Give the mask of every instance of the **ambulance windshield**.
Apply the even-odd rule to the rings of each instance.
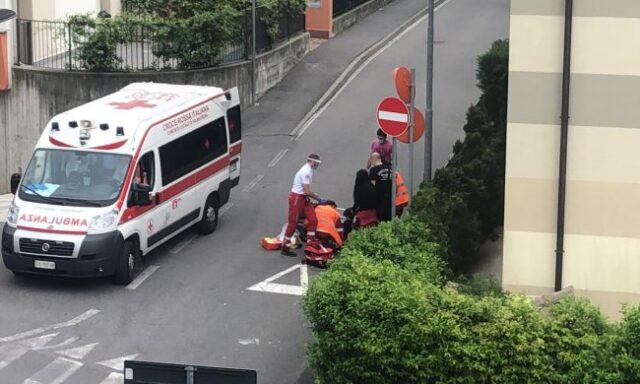
[[[19,197],[24,200],[42,203],[76,206],[107,206],[113,204],[117,199],[120,193],[130,161],[130,156],[81,151],[65,150],[37,149],[33,156],[23,179],[19,193]]]

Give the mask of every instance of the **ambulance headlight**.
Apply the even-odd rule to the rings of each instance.
[[[94,216],[91,220],[89,224],[88,230],[88,234],[102,232],[110,228],[115,226],[117,224],[118,210],[113,210],[99,215]]]
[[[20,210],[13,202],[9,207],[7,219],[7,223],[13,225],[17,225]]]

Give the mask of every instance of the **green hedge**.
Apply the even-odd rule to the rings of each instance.
[[[640,383],[638,346],[640,325],[640,308],[629,308],[620,324],[609,324],[597,308],[584,299],[567,297],[542,312],[526,297],[518,295],[498,295],[472,296],[434,285],[423,276],[387,259],[372,258],[352,249],[331,264],[330,269],[311,284],[303,303],[305,313],[311,324],[314,337],[308,348],[308,359],[318,384],[363,383],[557,383],[561,384],[594,383]]]
[[[389,222],[384,222],[377,226],[372,228],[352,232],[342,250],[342,254],[356,253],[365,255],[373,261],[382,261],[387,260],[405,269],[410,270],[421,275],[423,279],[437,285],[442,285],[444,281],[445,264],[442,260],[442,249],[438,244],[429,242],[430,232],[424,224],[414,219],[400,220],[396,219]]]
[[[124,63],[121,55],[137,57],[132,65],[138,66],[138,56],[143,48],[151,49],[154,57],[135,69],[156,69],[173,68],[186,69],[216,66],[230,54],[235,61],[236,56],[245,54],[244,48],[250,46],[249,21],[247,10],[251,5],[251,0],[129,0],[123,2],[123,15],[110,18],[93,18],[86,15],[76,15],[68,18],[69,30],[79,68],[92,71],[108,71],[131,70],[131,63]],[[275,0],[258,0],[258,24],[266,29],[265,38],[270,45],[282,38],[280,29],[282,20],[291,19],[303,13],[306,7],[306,0],[289,0],[282,2]]]
[[[455,273],[463,272],[476,261],[479,247],[495,235],[496,228],[503,224],[505,154],[506,142],[506,123],[508,64],[508,41],[500,40],[493,43],[490,50],[479,58],[477,76],[482,94],[478,103],[469,109],[466,116],[467,121],[464,127],[465,136],[463,141],[456,142],[453,148],[453,156],[446,166],[436,171],[432,182],[422,184],[412,203],[411,213],[427,224],[434,236],[434,240],[446,247],[447,261]]]

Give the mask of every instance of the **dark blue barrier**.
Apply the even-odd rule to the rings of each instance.
[[[188,365],[173,364],[138,361],[125,361],[124,365],[125,369],[125,379],[124,384],[257,384],[257,372],[253,370],[222,368]]]

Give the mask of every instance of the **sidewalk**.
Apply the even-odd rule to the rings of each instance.
[[[289,135],[305,117],[321,107],[339,88],[342,82],[363,62],[377,52],[376,48],[384,45],[401,31],[426,14],[427,0],[396,0],[332,39],[328,40],[306,55],[300,63],[294,67],[280,83],[270,90],[258,101],[258,105],[249,108],[242,114],[248,135],[265,136],[274,136]]]

